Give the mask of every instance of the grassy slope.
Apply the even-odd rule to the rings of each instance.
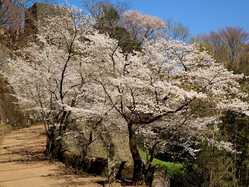
[[[169,176],[182,175],[184,174],[185,170],[184,165],[180,163],[168,162],[157,159],[154,158],[152,164],[153,165],[157,167],[158,168],[165,169]],[[149,159],[148,155],[144,151],[140,149],[140,154],[142,158],[142,159],[147,160]]]

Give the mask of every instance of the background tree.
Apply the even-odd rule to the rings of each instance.
[[[220,32],[220,37],[226,47],[228,51],[228,58],[231,64],[232,63],[236,63],[243,54],[243,49],[244,45],[248,43],[249,39],[249,35],[247,32],[240,28],[227,27]]]
[[[7,11],[8,9],[2,0],[0,3],[0,25],[1,27],[5,25],[7,21],[7,16],[6,18],[7,15]]]
[[[14,46],[19,39],[20,41],[24,32],[25,14],[26,9],[31,5],[31,0],[3,0],[1,1],[0,2],[0,28],[2,28],[4,32],[4,36],[2,36],[2,42],[9,46],[10,47],[14,47]]]
[[[124,53],[133,53],[131,52],[136,51],[140,50],[141,44],[141,43],[132,37],[131,33],[129,33],[127,29],[123,27],[124,26],[120,24],[122,14],[126,10],[126,6],[122,3],[118,4],[114,4],[104,1],[93,1],[85,0],[87,1],[83,1],[84,7],[90,14],[95,20],[96,22],[95,26],[101,33],[105,33],[109,35],[110,37],[115,39],[119,41],[119,42],[118,46],[122,49]]]
[[[197,37],[197,41],[198,41],[206,47],[214,56],[216,60],[222,63],[225,63],[226,66],[238,71],[243,69],[239,67],[245,65],[247,60],[246,58],[248,51],[247,52],[249,37],[249,33],[240,28],[232,27],[227,27],[217,32],[212,32],[209,34]]]
[[[146,15],[143,14],[137,11],[125,11],[122,18],[122,24],[132,35],[135,39],[142,41],[144,40],[144,38],[148,39],[156,35],[157,32],[166,27],[166,23],[159,18],[157,17]]]
[[[189,40],[190,38],[190,33],[187,27],[182,24],[183,23],[176,22],[172,20],[167,20],[166,23],[167,23],[165,28],[164,31],[166,35],[167,38],[180,41],[184,41],[185,42]]]

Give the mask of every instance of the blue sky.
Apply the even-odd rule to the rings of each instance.
[[[132,0],[132,7],[146,13],[158,16],[164,19],[170,18],[181,22],[185,25],[190,29],[191,33],[196,34],[203,33],[219,29],[226,26],[238,26],[243,28],[249,31],[249,0]]]
[[[238,26],[243,28],[249,31],[249,0],[122,0],[129,3],[130,9],[135,9],[140,11],[144,13],[160,17],[163,19],[172,19],[182,23],[189,28],[190,32],[194,35],[200,34],[220,29],[226,26]]]

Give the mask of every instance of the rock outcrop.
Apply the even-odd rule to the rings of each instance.
[[[43,20],[50,17],[51,17],[64,15],[69,13],[68,12],[67,9],[60,6],[56,6],[43,3],[35,3],[32,7],[26,10],[25,15],[25,29],[24,29],[26,34],[43,32],[42,31],[42,27],[46,27],[46,21]]]

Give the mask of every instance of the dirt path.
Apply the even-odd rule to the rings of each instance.
[[[50,162],[44,159],[42,152],[44,150],[45,142],[45,137],[42,133],[43,131],[42,126],[35,126],[23,129],[11,132],[10,134],[6,135],[1,143],[0,148],[0,187],[51,187],[49,186],[58,187],[76,186],[91,187],[102,187],[95,182],[103,180],[102,178],[98,177],[80,176],[74,175],[67,169],[66,169],[62,163],[54,162]]]

